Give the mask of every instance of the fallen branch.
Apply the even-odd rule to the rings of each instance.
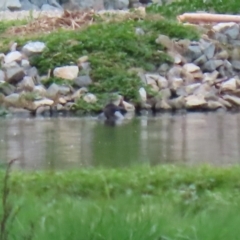
[[[236,15],[220,14],[199,13],[198,13],[185,13],[182,15],[177,16],[178,21],[181,22],[197,23],[201,22],[205,23],[227,22],[236,22],[240,23],[240,15]]]

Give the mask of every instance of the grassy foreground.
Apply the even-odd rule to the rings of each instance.
[[[216,168],[207,166],[197,167],[184,167],[168,166],[150,167],[146,166],[141,168],[135,167],[128,169],[84,169],[75,171],[57,172],[25,172],[13,171],[9,180],[10,194],[8,201],[13,209],[12,214],[13,218],[7,221],[8,239],[54,239],[115,240],[121,239],[145,240],[180,240],[184,239],[207,240],[239,239],[240,209],[240,167]]]

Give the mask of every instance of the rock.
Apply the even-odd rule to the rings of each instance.
[[[75,100],[80,98],[85,95],[88,91],[88,89],[84,87],[82,88],[81,88],[75,92],[72,96],[72,100]]]
[[[215,39],[221,43],[226,44],[228,41],[228,39],[226,35],[225,34],[216,32],[214,35],[214,39]]]
[[[221,60],[215,60],[211,59],[213,60],[208,60],[203,66],[203,70],[206,71],[211,72],[215,70],[222,65],[223,65],[223,61]]]
[[[232,60],[232,65],[233,69],[240,71],[240,61],[238,60],[234,60],[233,62]]]
[[[159,88],[157,84],[157,78],[160,76],[156,74],[145,74],[146,82],[150,87],[151,85],[151,89],[156,92],[160,91],[159,90]]]
[[[204,96],[199,94],[200,95],[191,95],[185,98],[186,102],[186,108],[190,109],[197,108],[201,108],[206,106],[207,104],[206,100],[205,100]]]
[[[74,82],[76,86],[81,87],[86,87],[90,85],[90,83],[91,85],[93,81],[92,80],[90,77],[91,76],[85,75],[87,76],[80,76],[74,79]]]
[[[229,55],[227,51],[225,50],[222,51],[216,54],[216,59],[227,60],[229,57]]]
[[[30,0],[21,0],[21,6],[22,4],[21,9],[22,10],[28,11],[31,10],[40,10],[40,8],[36,5],[33,4],[28,1]]]
[[[37,41],[35,42],[30,42],[25,45],[24,46],[22,49],[23,53],[27,55],[27,56],[31,56],[37,54],[42,53],[46,47],[45,43]]]
[[[57,77],[68,80],[73,80],[78,77],[79,70],[78,66],[65,66],[63,67],[58,67],[54,69],[53,74],[56,78]]]
[[[12,11],[16,10],[20,10],[21,8],[21,4],[19,0],[9,0],[5,1],[0,1],[0,8],[1,10],[5,10],[6,8]]]
[[[59,92],[60,94],[65,96],[69,94],[70,94],[71,90],[72,89],[68,86],[58,86],[59,88]]]
[[[36,110],[41,107],[46,106],[52,106],[54,103],[54,101],[46,98],[45,99],[37,100],[33,102],[32,110]]]
[[[33,91],[34,87],[35,87],[34,83],[32,79],[32,78],[33,77],[25,76],[22,81],[21,81],[19,85],[20,89],[26,91],[31,91],[29,92]]]
[[[80,57],[77,61],[79,67],[82,63],[88,62],[89,58],[88,56],[84,56]]]
[[[206,61],[207,63],[207,57],[204,55],[202,55],[193,62],[194,64],[200,66],[198,65],[203,65]]]
[[[135,107],[131,104],[125,101],[122,101],[122,103],[126,111],[130,112],[135,111]]]
[[[233,22],[222,22],[224,23],[219,23],[213,26],[212,29],[216,32],[220,32],[225,33],[225,31],[235,27],[238,28],[238,26],[236,26],[237,24]]]
[[[60,104],[64,104],[63,105],[67,103],[67,100],[65,99],[66,98],[60,97],[58,101]]]
[[[25,74],[24,69],[21,67],[17,66],[15,67],[11,67],[6,69],[6,80],[8,83],[15,84],[19,82],[24,78]]]
[[[56,108],[58,112],[59,111],[60,111],[64,109],[63,105],[61,104],[57,104]]]
[[[188,64],[184,64],[183,69],[183,74],[187,80],[187,82],[192,82],[202,80],[203,76],[202,72],[198,66],[192,63],[186,63]]]
[[[208,60],[212,59],[214,57],[215,49],[216,49],[215,44],[211,43],[208,43],[206,47],[205,47],[203,51],[205,56],[206,56]]]
[[[192,62],[197,59],[201,56],[202,56],[203,53],[199,45],[191,45],[189,46],[188,47],[188,48],[184,56],[186,56],[188,58],[189,62]]]
[[[159,110],[171,110],[171,106],[169,105],[165,99],[162,100],[157,102],[155,106],[156,109]]]
[[[219,102],[225,107],[227,108],[231,108],[232,106],[233,105],[229,102],[223,99],[224,98],[219,98],[218,101]]]
[[[239,25],[235,23],[233,23],[232,26],[227,28],[224,32],[224,34],[225,34],[231,39],[237,39],[237,38],[239,34]]]
[[[168,71],[167,75],[167,79],[170,81],[173,79],[171,78],[176,78],[174,77],[180,78],[182,74],[182,67],[179,66],[175,66],[173,67]]]
[[[176,110],[183,109],[185,106],[185,102],[186,102],[184,97],[183,96],[179,96],[179,97],[169,100],[168,99],[168,104],[170,105],[172,109],[178,109]]]
[[[104,3],[105,9],[118,9],[120,10],[127,9],[129,5],[129,0],[114,0],[116,1],[109,0],[105,0]],[[87,0],[86,2],[88,2]]]
[[[157,86],[158,84],[159,89],[163,89],[168,87],[168,82],[166,78],[159,75],[156,81],[157,81]]]
[[[163,65],[162,63],[158,69],[158,72],[161,74],[159,75],[166,76],[168,71],[170,68],[170,67],[167,63],[163,63]]]
[[[188,95],[190,95],[194,93],[201,85],[200,83],[194,83],[196,84],[191,84],[185,87],[185,90]]]
[[[21,61],[23,57],[21,53],[18,51],[13,51],[11,52],[10,52],[6,55],[4,60],[6,64],[8,64],[15,61]]]
[[[20,107],[20,94],[16,93],[14,93],[10,94],[11,95],[5,97],[4,99],[4,103],[6,107],[16,107],[16,108]]]
[[[5,74],[1,69],[0,72],[0,82],[5,81]]]
[[[123,96],[119,95],[118,95],[114,98],[113,103],[114,105],[118,106],[122,103],[123,99]]]
[[[51,110],[51,107],[49,106],[41,106],[43,107],[38,107],[36,110],[36,114],[37,116],[41,115],[45,115],[47,112],[49,114]]]
[[[174,77],[176,78],[172,78],[171,81],[171,89],[176,90],[182,86],[183,86],[183,79],[182,78]]]
[[[48,98],[55,101],[58,100],[59,96],[59,94],[60,90],[58,85],[54,83],[53,82],[47,90],[46,94],[47,98]]]
[[[15,92],[16,88],[16,87],[6,82],[2,82],[4,83],[0,83],[0,93],[5,94],[3,95],[7,96]]]
[[[159,93],[162,99],[166,99],[165,100],[170,98],[171,96],[171,92],[169,88],[165,88],[167,89],[163,89],[159,91]]]
[[[155,42],[158,44],[160,44],[164,47],[168,49],[172,49],[173,47],[174,46],[172,41],[168,36],[164,35],[159,35]]]
[[[90,93],[86,93],[88,94],[84,95],[83,100],[88,103],[96,103],[97,102],[97,98],[94,94]]]
[[[143,36],[145,33],[143,29],[141,28],[136,28],[135,30],[135,34],[139,36]]]
[[[211,100],[207,102],[207,108],[210,110],[215,110],[219,108],[223,108],[224,107],[220,102],[216,101],[211,101]]]
[[[223,98],[225,100],[235,105],[240,106],[240,98],[235,96],[228,95],[224,95]]]
[[[146,91],[142,86],[139,90],[140,97],[142,102],[145,103],[147,100],[147,92]]]
[[[183,68],[186,72],[190,73],[194,73],[195,72],[200,71],[200,67],[199,67],[192,63],[188,63],[184,65]]]
[[[60,11],[63,9],[56,7],[52,6],[48,4],[44,4],[43,6],[42,4],[41,11]]]
[[[203,76],[203,81],[201,82],[205,83],[212,84],[210,85],[214,84],[219,74],[219,72],[215,70],[216,71],[214,71],[210,73],[204,73]]]
[[[39,7],[40,8],[41,8],[43,4],[47,4],[48,2],[48,0],[30,0],[31,3]]]
[[[61,10],[63,10],[62,6],[59,4],[59,0],[48,0],[48,4]]]
[[[36,86],[35,86],[33,90],[33,92],[37,94],[42,97],[45,97],[47,93],[47,92],[44,86],[40,85]]]
[[[237,89],[237,82],[235,78],[233,78],[229,79],[229,80],[222,83],[221,86],[221,91],[230,91],[235,92]]]
[[[21,63],[21,67],[23,67],[24,69],[28,69],[32,66],[30,66],[30,62],[28,60],[24,59],[22,59]]]

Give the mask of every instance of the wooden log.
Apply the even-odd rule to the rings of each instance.
[[[207,21],[208,23],[215,22],[233,22],[240,23],[240,15],[236,15],[220,14],[201,13],[184,13],[184,14],[177,16],[178,21],[181,22],[187,22],[191,23],[202,22],[206,23]]]

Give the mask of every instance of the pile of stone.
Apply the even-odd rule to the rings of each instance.
[[[174,65],[163,64],[159,67],[158,72],[150,73],[140,74],[144,82],[151,86],[152,90],[158,93],[156,104],[156,108],[160,110],[181,109],[191,109],[195,110],[202,109],[210,110],[223,109],[238,109],[240,106],[240,29],[239,24],[233,23],[220,23],[213,26],[211,30],[198,41],[181,40],[175,41],[163,35],[159,35],[155,42],[162,45],[173,59]],[[141,88],[141,93],[143,104],[147,104],[146,94]]]
[[[158,110],[186,109],[195,110],[213,110],[222,109],[227,110],[240,108],[240,49],[238,46],[240,39],[240,28],[238,24],[234,23],[221,23],[212,27],[212,29],[198,41],[190,41],[185,39],[179,40],[170,39],[164,35],[159,35],[155,42],[165,47],[165,51],[173,58],[173,64],[164,63],[154,72],[145,72],[141,69],[135,69],[145,85],[151,86],[150,87],[157,97],[149,97],[144,87],[138,89],[140,94],[143,108],[150,108],[154,107]],[[98,100],[96,96],[88,91],[88,86],[93,83],[90,75],[91,67],[87,56],[80,56],[75,65],[56,67],[52,72],[53,76],[72,83],[63,86],[53,83],[47,89],[43,83],[50,76],[39,76],[38,71],[35,67],[30,65],[29,58],[36,54],[41,54],[46,47],[44,42],[29,42],[19,51],[16,50],[17,44],[12,45],[8,54],[0,54],[1,63],[0,78],[0,105],[7,107],[26,109],[37,114],[53,108],[57,111],[69,111],[77,100],[80,99],[90,104],[95,104]],[[118,96],[115,102],[116,105],[122,104],[127,111],[135,111],[135,105],[124,101],[124,96]],[[140,29],[136,29],[136,34],[146,34]],[[80,75],[80,70],[84,70],[84,75]]]
[[[138,7],[141,3],[146,4],[152,1],[148,0],[95,0],[0,0],[0,10],[4,11],[6,10],[17,11],[27,11],[31,10],[44,11],[60,11],[64,9],[67,10],[71,10],[92,9],[99,10],[108,9],[106,10],[115,9],[126,9],[130,7]]]

